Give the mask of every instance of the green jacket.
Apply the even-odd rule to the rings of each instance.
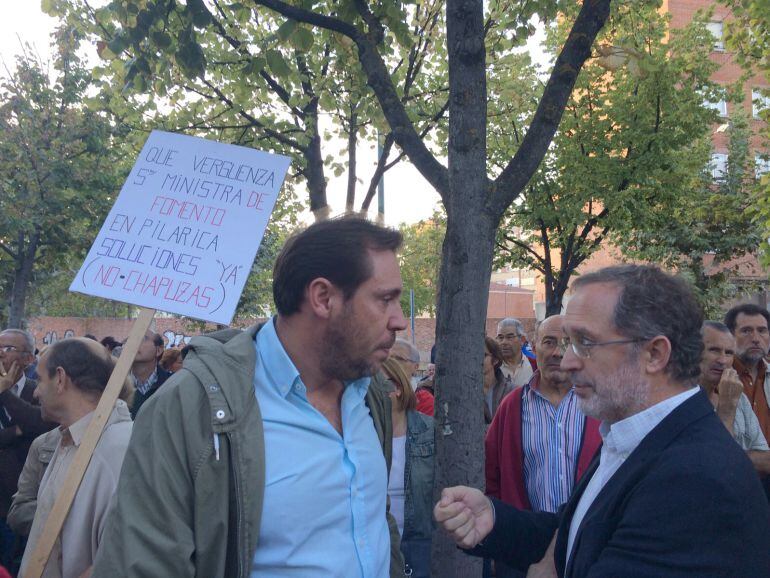
[[[261,413],[252,387],[256,357],[254,341],[259,325],[242,332],[230,330],[192,339],[183,367],[146,403],[138,416],[123,465],[116,498],[93,569],[93,578],[152,577],[248,578],[259,535],[265,477],[264,438]],[[373,380],[365,397],[390,470],[392,435],[390,400],[378,379]],[[393,517],[387,514],[391,537],[391,578],[404,577],[398,532]]]

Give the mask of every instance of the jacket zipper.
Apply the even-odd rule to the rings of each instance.
[[[244,576],[243,553],[245,549],[241,543],[243,532],[241,531],[242,521],[242,507],[240,498],[241,494],[237,463],[236,447],[233,443],[232,435],[228,431],[226,434],[232,455],[231,462],[236,495],[235,494],[236,508],[236,526],[238,550],[238,577],[243,578]]]

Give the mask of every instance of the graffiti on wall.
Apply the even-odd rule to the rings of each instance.
[[[182,347],[188,344],[192,337],[181,333],[177,333],[171,330],[168,330],[163,333],[163,335],[166,340],[166,349],[169,349],[177,347]]]
[[[59,340],[56,330],[46,332],[43,338],[43,343],[46,345],[50,345],[55,342]],[[73,329],[67,329],[64,333],[62,339],[70,338],[75,336]]]

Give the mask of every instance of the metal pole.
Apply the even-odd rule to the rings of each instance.
[[[412,343],[414,346],[415,342],[415,327],[414,304],[414,290],[410,288],[410,313],[411,323]]]
[[[384,213],[385,209],[384,204],[384,172],[378,181],[378,209],[377,222],[380,224],[384,224]],[[382,156],[383,154],[382,139],[378,130],[377,135],[378,164],[379,163],[383,162]]]

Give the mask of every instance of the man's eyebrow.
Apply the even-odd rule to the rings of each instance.
[[[396,297],[400,296],[404,291],[400,288],[391,288],[389,289],[383,289],[375,292],[376,295],[380,297]]]

